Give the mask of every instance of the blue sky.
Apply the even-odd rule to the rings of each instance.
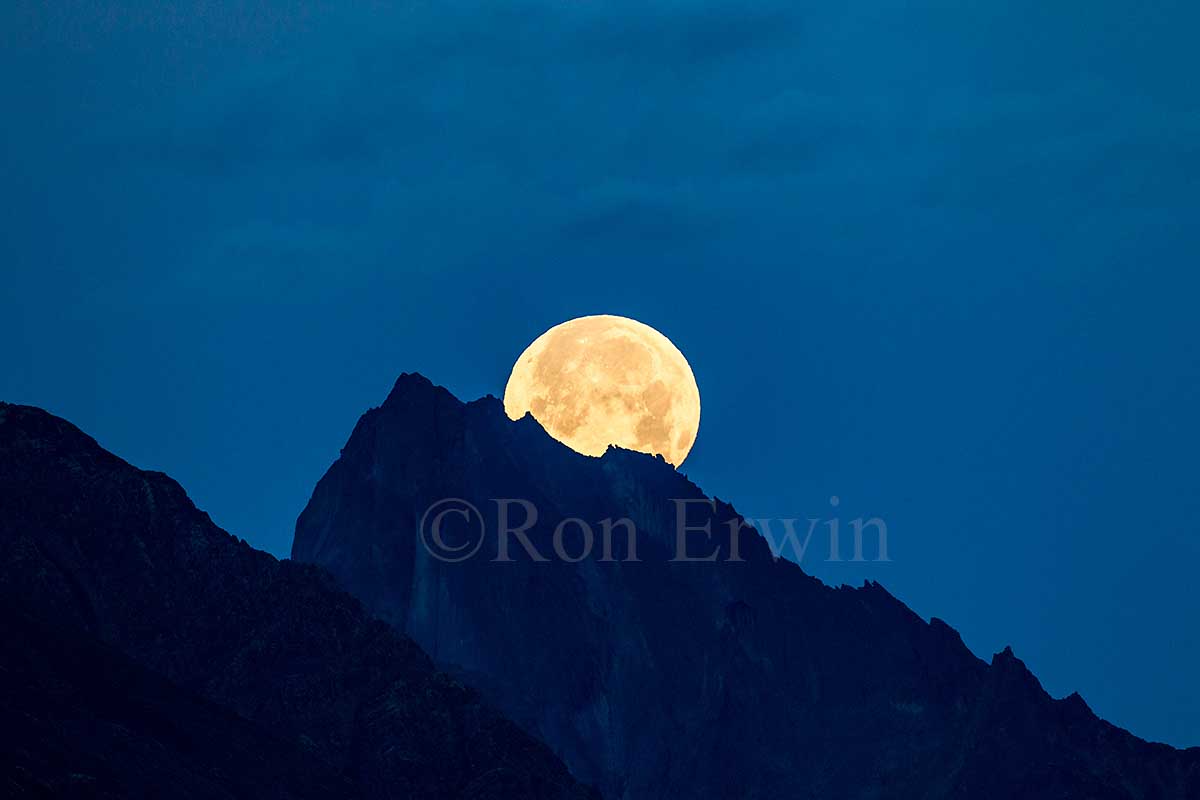
[[[420,371],[465,399],[501,391],[516,355],[545,328],[582,313],[622,313],[662,329],[690,358],[703,396],[702,432],[683,471],[750,517],[826,516],[834,493],[843,519],[878,514],[889,522],[892,564],[804,564],[830,583],[878,579],[921,614],[946,618],[983,658],[1010,643],[1056,696],[1079,690],[1098,713],[1146,738],[1200,746],[1200,597],[1194,589],[1200,564],[1198,260],[1200,241],[1200,100],[1193,40],[1200,13],[1195,3],[897,2],[581,2],[447,0],[390,7],[376,4],[6,3],[0,11],[0,194],[6,218],[0,233],[0,398],[43,406],[72,420],[132,463],[169,472],[220,525],[277,555],[287,553],[295,517],[362,411],[381,402],[399,371]]]

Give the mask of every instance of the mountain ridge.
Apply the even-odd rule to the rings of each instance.
[[[614,448],[595,458],[575,453],[548,436],[532,416],[510,421],[494,396],[465,403],[421,375],[402,374],[382,405],[364,414],[297,521],[292,557],[321,564],[377,614],[412,635],[444,668],[461,675],[529,731],[550,744],[580,779],[598,786],[607,798],[768,796],[779,792],[834,797],[1059,797],[1063,791],[1103,798],[1190,797],[1200,793],[1200,752],[1147,743],[1098,718],[1077,695],[1053,699],[1008,647],[985,662],[969,651],[956,631],[935,616],[927,623],[877,583],[831,588],[774,554],[756,531],[742,528],[734,507],[711,497],[663,460]],[[529,535],[543,544],[556,521],[629,517],[638,530],[640,563],[540,562],[518,549],[513,563],[442,563],[423,548],[417,525],[423,509],[452,496],[486,509],[490,498],[523,498],[541,512]],[[744,563],[682,564],[670,561],[672,498],[711,503],[711,546],[739,548]],[[788,755],[763,755],[782,746]],[[739,521],[735,536],[724,528]]]
[[[274,558],[220,529],[190,501],[182,487],[163,473],[139,470],[104,449],[75,426],[38,408],[0,403],[0,602],[6,627],[29,640],[28,648],[0,648],[0,715],[5,731],[27,731],[0,763],[4,781],[32,792],[93,797],[162,795],[165,787],[185,797],[466,798],[492,800],[516,795],[557,800],[583,800],[593,794],[575,781],[544,745],[528,736],[462,684],[437,670],[415,643],[371,616],[320,567]],[[250,759],[239,749],[257,740]],[[87,653],[87,658],[65,658],[62,653]]]

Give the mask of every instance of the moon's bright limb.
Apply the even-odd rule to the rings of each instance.
[[[694,375],[684,356],[665,336],[645,324],[620,316],[598,315],[577,318],[555,326],[538,337],[518,358],[505,389],[504,404],[507,415],[515,421],[530,411],[549,434],[578,452],[593,456],[603,455],[609,444],[661,456],[678,467],[693,447],[699,426],[700,398]]]

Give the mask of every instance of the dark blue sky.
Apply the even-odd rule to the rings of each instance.
[[[660,328],[690,357],[703,396],[702,432],[684,471],[750,517],[829,515],[828,496],[842,497],[841,518],[874,513],[889,522],[893,564],[804,564],[830,583],[878,579],[921,614],[946,618],[984,658],[1010,643],[1056,696],[1078,689],[1098,713],[1146,738],[1200,746],[1200,496],[1199,492],[1200,91],[1194,40],[1200,9],[1193,1],[1054,3],[1041,0],[828,2],[448,0],[365,11],[366,4],[10,3],[0,8],[0,264],[0,399],[41,405],[72,420],[135,465],[168,471],[221,526],[276,554],[288,552],[294,519],[364,409],[380,403],[399,372],[419,370],[465,399],[501,391],[514,358],[544,328],[582,313],[626,314]]]

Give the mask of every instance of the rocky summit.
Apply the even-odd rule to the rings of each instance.
[[[1133,800],[1200,797],[1200,748],[1183,751],[1143,741],[1095,716],[1080,696],[1052,699],[1010,649],[985,662],[970,653],[954,630],[936,618],[926,622],[875,582],[856,588],[826,586],[772,551],[729,505],[711,499],[663,460],[615,449],[596,459],[579,455],[550,438],[531,416],[512,422],[494,397],[465,404],[419,375],[403,375],[382,406],[365,413],[298,519],[292,557],[325,567],[372,611],[413,638],[441,668],[480,690],[485,698],[559,755],[575,776],[610,798],[916,798]],[[609,553],[596,541],[607,519],[614,534]],[[630,540],[616,520],[627,520],[638,535]],[[680,559],[680,536],[696,549]]]

